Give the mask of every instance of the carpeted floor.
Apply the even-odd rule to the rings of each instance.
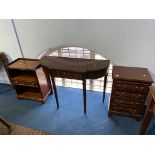
[[[30,128],[41,130],[60,135],[73,135],[71,134],[78,135],[134,135],[139,134],[139,132],[142,121],[136,121],[135,119],[121,116],[114,116],[110,118],[108,116],[108,102],[110,94],[106,94],[105,103],[102,103],[102,93],[98,92],[91,91],[87,91],[87,113],[88,114],[84,115],[83,110],[83,99],[82,90],[78,89],[58,87],[58,93],[60,104],[60,108],[61,109],[57,110],[54,96],[50,95],[47,100],[46,104],[42,105],[39,101],[23,100],[18,100],[15,93],[14,89],[9,86],[10,85],[0,84],[0,115],[2,116],[10,122],[18,124],[23,125]],[[155,134],[155,120],[154,117],[146,134]]]

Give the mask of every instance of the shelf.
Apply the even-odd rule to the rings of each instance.
[[[32,76],[26,75],[19,75],[14,77],[13,76],[12,80],[15,86],[16,85],[27,86],[34,87],[38,87],[38,82],[36,77],[31,75]]]
[[[26,90],[28,91],[22,92],[22,93],[17,95],[18,98],[30,99],[34,100],[38,100],[42,101],[43,100],[40,92],[35,91],[31,90]]]

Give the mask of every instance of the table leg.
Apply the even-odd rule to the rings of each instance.
[[[86,115],[86,79],[83,79],[83,94],[84,106],[84,112]]]
[[[153,115],[153,113],[151,109],[148,109],[145,114],[144,117],[144,118],[140,132],[141,135],[145,134],[145,132],[148,127]]]
[[[106,74],[104,78],[104,84],[103,97],[103,101],[104,103],[105,96],[106,86],[107,82],[107,78],[108,74]]]
[[[53,84],[53,88],[55,96],[57,107],[59,110],[59,103],[58,98],[57,91],[55,83],[54,77],[51,76],[52,84]]]
[[[6,127],[10,128],[12,126],[10,124],[1,117],[0,118],[0,122],[6,126]]]

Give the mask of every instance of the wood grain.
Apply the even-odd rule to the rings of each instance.
[[[9,129],[4,125],[1,123],[0,124],[0,135],[49,135],[49,133],[39,130],[37,130],[30,128],[25,127],[20,125],[12,124],[11,123],[11,128]]]

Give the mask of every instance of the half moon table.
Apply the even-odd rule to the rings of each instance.
[[[81,80],[83,81],[83,90],[84,108],[84,112],[86,115],[86,79],[96,79],[104,76],[104,84],[103,97],[103,101],[104,103],[106,85],[108,72],[108,68],[110,63],[110,60],[98,60],[90,59],[72,58],[62,57],[50,56],[46,56],[42,58],[41,57],[40,63],[44,69],[47,74],[47,75],[51,76],[54,92],[56,100],[57,106],[59,109],[59,104],[57,92],[55,83],[54,78],[56,77]]]

